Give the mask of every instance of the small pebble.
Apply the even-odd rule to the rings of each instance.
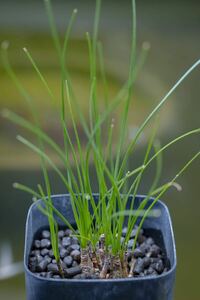
[[[65,236],[69,237],[70,235],[71,237],[72,231],[70,229],[66,229],[65,232]]]
[[[59,238],[63,238],[65,234],[64,230],[59,230],[58,232],[58,236]]]
[[[69,254],[70,251],[68,249],[62,248],[60,250],[60,256],[62,259]],[[70,245],[70,247],[71,247],[71,246]]]
[[[152,257],[150,258],[151,264],[155,264],[155,263],[159,262],[160,259],[157,257]]]
[[[29,260],[32,264],[33,263],[37,262],[37,258],[34,256],[35,257],[30,257]]]
[[[70,278],[76,275],[81,273],[82,271],[80,266],[78,266],[74,267],[68,268],[64,270],[65,277]]]
[[[151,266],[146,270],[146,274],[149,275],[157,275],[157,273]]]
[[[50,256],[48,257],[54,258],[54,253],[52,249],[50,250],[48,255]]]
[[[71,245],[67,248],[70,252],[74,250],[80,250],[80,245],[77,244],[73,244]]]
[[[54,273],[59,274],[59,272],[57,264],[56,264],[51,263],[47,265],[47,268],[48,272],[54,272],[52,273],[56,274]]]
[[[45,259],[44,259],[36,266],[36,270],[39,272],[44,272],[45,271],[48,264],[48,261]]]
[[[138,258],[136,261],[134,268],[134,274],[139,274],[143,272],[144,270],[144,262],[142,258]]]
[[[71,239],[71,244],[79,244],[79,241],[77,237],[75,236],[74,235]]]
[[[43,259],[44,258],[40,255],[37,255],[36,258],[37,263],[40,263]]]
[[[42,239],[41,242],[41,248],[49,248],[51,245],[51,243],[49,239]]]
[[[43,230],[41,235],[43,239],[49,239],[50,237],[50,231],[47,230]]]
[[[150,246],[154,244],[154,240],[150,237],[148,238],[147,238],[145,242],[146,242],[146,244],[150,245]]]
[[[74,267],[78,266],[78,262],[77,261],[73,261],[72,266],[73,267]]]
[[[34,242],[34,246],[37,250],[38,249],[41,247],[41,242],[39,240],[35,240]]]
[[[79,262],[81,257],[81,254],[79,250],[73,250],[70,255],[71,255],[71,256],[74,260]]]
[[[71,238],[69,237],[64,237],[62,241],[62,243],[63,247],[67,247],[71,245]]]
[[[141,258],[145,256],[144,250],[143,252],[140,248],[136,248],[134,251],[134,257],[137,258],[141,257]]]
[[[29,255],[34,256],[40,255],[40,250],[35,250],[31,251],[31,254]]]
[[[73,258],[70,256],[66,256],[63,260],[63,261],[66,265],[67,267],[71,267],[73,262]]]
[[[45,248],[41,250],[41,255],[44,256],[48,255],[49,251],[49,250]]]
[[[47,262],[50,263],[52,262],[52,258],[50,258],[47,254],[45,257],[44,255],[45,260],[49,261]]]
[[[128,248],[132,248],[134,243],[134,239],[130,239],[128,242]]]
[[[159,273],[157,274],[161,274],[163,272],[164,268],[164,266],[162,260],[159,260],[155,265],[155,270]]]
[[[135,227],[132,231],[130,237],[130,238],[134,238],[136,235],[138,230],[139,229]]]
[[[147,257],[144,257],[143,261],[144,267],[144,268],[148,268],[149,267],[151,263],[151,259]]]
[[[157,256],[160,252],[160,247],[156,246],[158,245],[153,244],[150,249],[149,251],[151,255],[151,257],[157,257]]]
[[[140,250],[145,254],[150,250],[150,246],[147,244],[146,243],[147,242],[142,243],[140,246]]]

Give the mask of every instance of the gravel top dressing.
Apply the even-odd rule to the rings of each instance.
[[[55,259],[51,245],[50,236],[50,231],[45,229],[38,233],[33,242],[32,249],[29,258],[29,269],[38,276],[46,278],[53,278],[60,279],[64,278],[71,279],[100,279],[100,273],[97,267],[96,273],[86,274],[82,274],[81,259],[81,251],[78,238],[72,234],[71,230],[67,229],[62,229],[58,231],[60,257],[63,274],[61,274]],[[133,270],[132,277],[137,277],[150,276],[154,275],[158,276],[163,273],[168,271],[170,268],[170,264],[168,259],[166,256],[164,249],[156,244],[154,238],[148,234],[145,230],[141,230],[139,235],[137,244],[135,249],[133,252],[132,250],[134,239],[138,228],[134,227],[127,245],[127,265],[129,272],[131,267],[131,262],[134,262],[132,266]],[[110,270],[112,267],[109,263],[106,279],[112,278]],[[124,227],[121,239],[123,242],[127,229]],[[96,251],[98,252],[100,248],[100,241],[97,245]]]

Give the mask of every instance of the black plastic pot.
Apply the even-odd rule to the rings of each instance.
[[[165,248],[166,253],[171,265],[171,267],[169,271],[159,276],[151,276],[139,278],[135,278],[102,280],[89,280],[59,279],[48,279],[37,276],[28,269],[28,259],[34,237],[40,229],[48,226],[47,218],[37,209],[37,204],[33,204],[30,208],[27,219],[26,227],[25,248],[24,262],[26,282],[27,300],[63,300],[67,299],[72,300],[137,300],[173,300],[173,288],[175,279],[176,261],[176,252],[172,227],[171,221],[168,209],[161,201],[158,201],[155,207],[161,211],[160,217],[156,218],[147,218],[143,227],[157,233],[154,238],[157,244]],[[52,197],[55,207],[73,224],[75,223],[70,203],[69,195],[56,195]],[[144,196],[138,196],[135,201],[136,208]],[[63,225],[59,219],[58,224]],[[95,196],[98,202],[98,195]],[[149,199],[149,204],[153,201]]]

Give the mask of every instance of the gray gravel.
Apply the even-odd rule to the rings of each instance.
[[[161,249],[155,242],[153,238],[145,236],[143,230],[140,231],[134,252],[132,251],[134,243],[134,237],[136,236],[138,228],[136,226],[130,234],[130,238],[127,244],[127,257],[130,268],[133,257],[134,259],[133,277],[134,275],[136,277],[158,275],[169,270],[169,262],[163,253]],[[59,269],[51,247],[50,234],[49,230],[43,230],[38,238],[34,240],[32,249],[30,253],[29,262],[29,266],[30,270],[39,276],[47,278],[51,278],[60,279]],[[62,229],[58,231],[59,243],[60,261],[64,274],[64,278],[85,279],[91,279],[98,278],[98,274],[90,275],[82,274],[80,264],[81,258],[80,245],[77,237],[72,235],[72,231],[68,229],[64,230]],[[122,233],[121,242],[125,242],[125,237],[127,233],[127,228],[124,228]]]

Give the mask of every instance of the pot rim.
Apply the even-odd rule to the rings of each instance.
[[[30,271],[26,263],[26,259],[27,249],[26,244],[27,246],[27,241],[25,238],[24,253],[24,264],[25,272],[29,274],[28,275],[33,277],[38,280],[53,282],[66,283],[90,283],[88,282],[95,283],[99,283],[97,284],[103,283],[124,282],[124,281],[128,282],[137,281],[146,281],[160,279],[170,276],[170,274],[174,273],[176,269],[177,262],[176,249],[175,241],[171,219],[167,205],[160,200],[156,201],[165,209],[168,216],[169,225],[169,229],[171,233],[173,248],[174,262],[169,271],[166,272],[158,276],[154,275],[150,275],[142,277],[138,277],[109,279],[67,279],[45,278],[41,277]],[[25,237],[27,236],[28,232],[28,223],[31,212],[32,209],[36,206],[38,201],[43,201],[40,198],[37,202],[33,203],[29,208],[27,216],[26,225]],[[51,198],[66,197],[71,196],[69,195],[71,194],[68,193],[64,194],[57,194],[51,195]],[[142,194],[142,195],[139,194],[135,197],[141,198],[145,198],[146,196]],[[94,196],[98,197],[99,193],[93,193]],[[153,200],[153,197],[149,198]]]

